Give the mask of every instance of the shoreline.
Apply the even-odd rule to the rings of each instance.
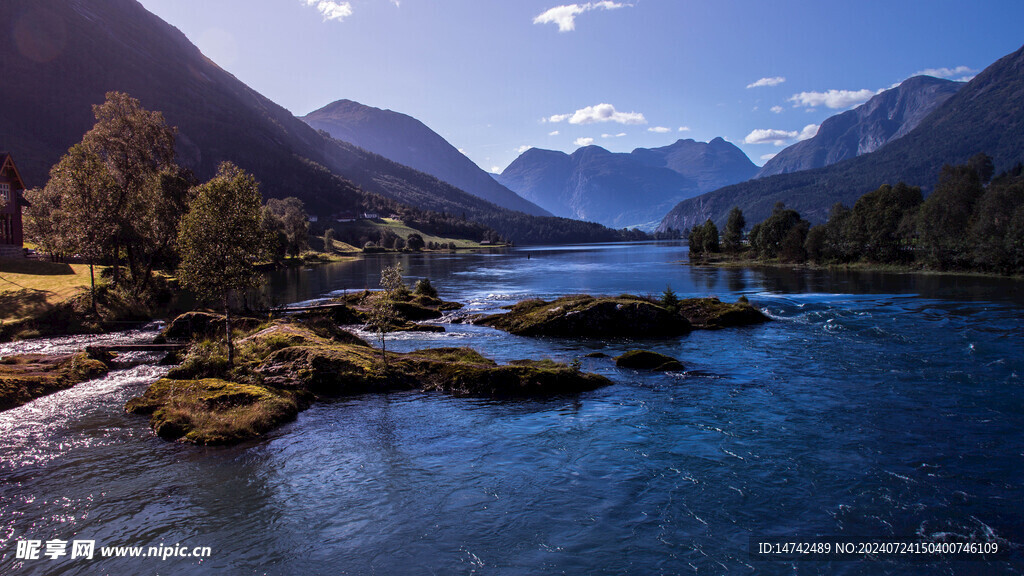
[[[678,263],[685,266],[730,269],[788,269],[810,271],[857,272],[904,274],[910,274],[928,276],[948,276],[955,277],[1001,279],[1024,281],[1024,275],[1005,275],[987,272],[960,270],[937,270],[906,265],[863,262],[856,262],[841,264],[817,264],[809,262],[799,263],[790,263],[773,260],[766,261],[742,257],[737,258],[728,256],[717,255],[713,258],[694,260],[690,259],[679,260]]]

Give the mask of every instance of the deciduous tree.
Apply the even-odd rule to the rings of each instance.
[[[188,211],[182,219],[178,237],[180,255],[179,278],[184,286],[205,297],[219,299],[224,309],[229,363],[233,363],[234,351],[231,334],[231,298],[234,292],[259,285],[259,277],[255,264],[266,256],[266,235],[262,227],[261,197],[258,184],[255,178],[230,162],[221,163],[216,175],[209,181],[197,187],[195,197]]]

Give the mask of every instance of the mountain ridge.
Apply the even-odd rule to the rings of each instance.
[[[935,109],[958,91],[965,83],[926,76],[916,76],[906,80],[895,87],[881,92],[858,107],[830,117],[821,123],[816,136],[789,146],[767,162],[757,173],[756,178],[822,167],[875,150],[907,134]]]
[[[1024,159],[1024,46],[989,66],[934,110],[906,135],[890,142],[873,152],[848,159],[826,167],[767,177],[729,186],[683,201],[665,216],[658,229],[686,229],[709,218],[721,225],[734,205],[743,210],[748,222],[757,222],[769,216],[776,202],[783,202],[814,223],[824,222],[832,205],[839,201],[851,207],[856,199],[884,184],[906,183],[930,192],[943,164],[962,164],[975,154],[983,152],[991,156],[997,172],[1008,170]]]
[[[417,119],[399,112],[377,108],[342,98],[299,118],[311,127],[328,132],[332,138],[346,142],[435,177],[473,195],[505,208],[539,216],[551,216],[549,212],[522,198],[496,181],[442,137]]]
[[[680,200],[720,186],[752,177],[758,169],[741,150],[719,137],[707,143],[681,139],[670,145],[652,149],[638,148],[629,153],[615,153],[595,145],[582,147],[569,154],[563,152],[533,148],[526,151],[510,164],[497,178],[505,186],[556,215],[590,220],[614,227],[631,226],[652,229],[663,215],[666,208],[671,208]]]

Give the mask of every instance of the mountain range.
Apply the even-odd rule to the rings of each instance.
[[[593,221],[617,228],[631,226],[652,229],[667,210],[681,200],[753,177],[758,169],[741,150],[719,137],[708,143],[680,140],[669,146],[649,149],[639,148],[630,153],[614,153],[598,146],[581,147],[571,154],[533,148],[524,152],[497,177],[498,181],[525,198],[556,215]]]
[[[782,202],[813,222],[824,222],[832,205],[838,201],[851,207],[858,197],[883,185],[901,182],[921,187],[926,194],[931,191],[943,164],[960,164],[981,151],[992,157],[996,172],[1009,169],[1024,160],[1024,47],[992,64],[949,97],[903,136],[890,141],[874,151],[841,161],[826,167],[770,176],[733,185],[683,201],[665,216],[658,229],[687,229],[710,218],[722,226],[732,206],[741,207],[749,223],[761,221],[768,216],[776,202]]]
[[[831,117],[822,122],[815,136],[787,147],[765,164],[757,174],[758,178],[827,166],[862,154],[869,153],[909,133],[929,114],[959,90],[963,83],[926,76],[915,76],[904,81],[896,87],[879,93],[858,107]]]
[[[300,118],[315,129],[327,131],[331,137],[346,142],[433,176],[458,188],[502,207],[540,216],[551,216],[549,212],[522,198],[500,184],[442,137],[418,120],[405,114],[368,106],[349,100],[339,100]]]
[[[209,60],[179,31],[149,12],[135,0],[4,0],[0,5],[0,20],[8,24],[9,34],[0,35],[0,69],[5,73],[0,88],[0,146],[12,152],[29,187],[44,185],[50,167],[94,122],[90,106],[103,102],[106,91],[123,91],[138,99],[145,108],[162,112],[170,125],[177,127],[178,161],[202,179],[210,178],[221,161],[229,160],[257,176],[265,197],[297,196],[311,215],[328,215],[338,211],[365,209],[395,211],[414,208],[465,215],[519,242],[616,240],[616,232],[597,225],[532,216],[500,207],[431,176],[316,131]]]

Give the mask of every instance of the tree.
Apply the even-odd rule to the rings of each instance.
[[[386,333],[392,330],[400,320],[397,313],[395,304],[397,295],[404,287],[402,280],[402,270],[400,262],[395,265],[383,268],[381,272],[380,284],[382,291],[373,302],[370,311],[367,327],[376,332],[381,344],[383,362],[387,367],[386,344]]]
[[[947,165],[942,168],[939,179],[934,191],[921,206],[918,215],[916,229],[920,244],[929,263],[940,268],[963,266],[969,260],[970,252],[966,232],[969,228],[976,204],[984,192],[981,178],[974,168],[967,165],[952,166]]]
[[[726,227],[722,238],[723,248],[729,252],[737,252],[741,249],[743,233],[746,223],[743,213],[738,206],[734,206],[731,210],[729,214]]]
[[[328,228],[324,233],[323,237],[324,251],[329,254],[334,253],[334,237],[335,233],[333,228]]]
[[[720,251],[719,238],[719,233],[716,225],[709,218],[704,224],[694,227],[689,233],[688,238],[689,250],[691,257],[699,257],[707,253],[716,253]]]
[[[254,264],[266,256],[266,235],[262,227],[261,197],[258,184],[254,177],[231,163],[226,161],[219,166],[217,174],[209,181],[197,187],[196,196],[181,222],[178,238],[178,246],[181,259],[178,275],[183,285],[204,297],[220,299],[224,309],[229,364],[233,364],[234,352],[231,331],[231,297],[234,292],[259,285],[260,277]]]
[[[791,229],[802,221],[799,214],[794,210],[785,208],[784,203],[778,202],[773,209],[773,214],[762,222],[757,224],[751,229],[750,238],[750,243],[757,256],[762,259],[769,259],[776,258]],[[799,251],[794,244],[797,238],[795,236],[789,239],[790,256],[803,249],[803,239],[800,240]]]
[[[278,230],[283,235],[285,242],[284,246],[286,254],[295,257],[308,248],[308,242],[309,226],[308,217],[304,210],[303,202],[294,196],[283,199],[273,198],[267,201],[267,209],[277,218],[272,222]]]
[[[406,239],[406,246],[411,250],[419,251],[423,249],[425,245],[424,241],[421,235],[417,233],[410,233]]]
[[[158,251],[154,247],[165,247],[175,236],[178,221],[186,203],[179,198],[167,198],[169,194],[181,191],[179,186],[162,187],[161,173],[181,174],[175,162],[175,129],[167,124],[162,113],[145,110],[138,101],[125,93],[108,92],[105,103],[92,107],[97,123],[82,138],[83,154],[96,155],[92,161],[104,164],[106,203],[109,207],[115,230],[109,249],[113,257],[115,282],[118,277],[121,252],[127,257],[129,271],[136,290],[144,288],[148,282]],[[157,230],[166,231],[166,237],[156,238],[149,236]],[[106,227],[95,218],[92,222]]]
[[[678,311],[680,303],[679,299],[675,292],[672,290],[671,285],[667,285],[661,299],[662,306],[674,313]]]
[[[120,266],[122,255],[127,258],[132,290],[138,294],[147,288],[154,267],[172,257],[178,222],[187,205],[187,191],[192,184],[191,175],[174,163],[175,130],[167,125],[161,113],[144,110],[138,101],[123,93],[109,92],[104,103],[93,107],[96,124],[53,167],[46,188],[30,193],[30,202],[40,203],[27,214],[29,233],[45,250],[80,254],[92,263],[104,258],[112,261],[114,281],[121,282]]]

